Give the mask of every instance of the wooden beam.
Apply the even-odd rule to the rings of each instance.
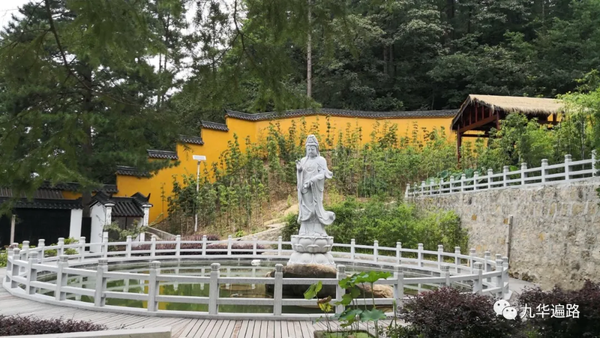
[[[467,131],[472,130],[479,127],[483,126],[496,120],[496,114],[494,114],[494,115],[467,126],[464,127],[460,129],[459,130],[460,133],[463,133]]]
[[[460,147],[461,149],[462,139],[462,132],[459,131],[457,134],[457,156],[458,162],[460,165],[461,156]]]
[[[500,130],[500,115],[498,112],[496,115],[495,113],[496,119],[496,129],[499,130]]]
[[[474,138],[483,137],[488,137],[489,139],[489,134],[487,133],[483,134],[463,134],[462,137],[470,137]]]
[[[468,124],[471,124],[472,122],[472,110],[473,110],[472,106],[469,106],[468,113]],[[463,121],[465,121],[464,119]],[[463,126],[464,128],[464,125]]]

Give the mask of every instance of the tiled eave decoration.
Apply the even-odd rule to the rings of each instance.
[[[117,166],[116,174],[119,175],[127,176],[144,177],[150,177],[150,174],[146,172],[141,172],[137,170],[137,168],[129,166]]]
[[[324,108],[320,109],[302,109],[292,110],[280,113],[274,112],[251,114],[236,111],[226,110],[226,117],[231,117],[244,120],[253,121],[259,121],[280,118],[286,118],[317,115],[326,115],[342,117],[367,118],[380,119],[409,118],[447,118],[454,117],[458,111],[457,109],[445,110],[411,111],[401,111],[383,112],[363,111]]]
[[[204,129],[209,129],[214,130],[227,132],[229,130],[226,124],[219,123],[208,121],[201,121],[201,127]]]
[[[204,143],[202,138],[198,136],[190,136],[180,135],[179,141],[182,142],[186,143],[199,145],[203,145]]]
[[[148,152],[148,156],[149,158],[160,159],[168,159],[177,160],[178,158],[177,153],[173,151],[161,150],[154,150],[148,149],[147,152]]]

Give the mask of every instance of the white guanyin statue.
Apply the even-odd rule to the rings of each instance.
[[[327,235],[324,227],[333,223],[335,219],[335,214],[329,211],[325,211],[323,206],[324,184],[326,178],[332,178],[332,172],[328,170],[326,160],[319,153],[318,141],[314,135],[308,135],[306,142],[306,156],[300,160],[296,161],[297,175],[297,185],[299,205],[298,222],[300,226],[299,234],[292,236],[291,241],[294,250],[288,264],[312,264],[335,265],[333,258],[330,252],[333,245],[333,237]]]
[[[335,219],[335,213],[324,210],[323,205],[324,184],[326,178],[332,178],[332,172],[328,170],[326,160],[319,154],[318,141],[314,135],[309,135],[306,142],[306,156],[300,160],[296,160],[297,174],[297,185],[299,205],[299,211],[298,222],[300,225],[299,235],[308,235],[327,236],[324,226],[332,224]]]

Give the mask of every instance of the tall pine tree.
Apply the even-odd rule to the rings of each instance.
[[[148,163],[146,149],[150,147],[163,147],[175,143],[171,119],[160,103],[174,83],[163,69],[157,70],[148,62],[155,55],[173,55],[170,51],[177,50],[177,39],[172,38],[165,17],[181,19],[183,4],[181,0],[103,1],[71,0],[45,0],[38,3],[30,3],[20,9],[23,18],[14,19],[0,36],[0,166],[0,185],[12,187],[18,197],[22,191],[30,195],[46,180],[53,182],[79,182],[83,197],[84,217],[89,215],[88,203],[91,198],[91,190],[112,179],[117,164],[133,165],[144,171],[151,171],[167,164],[163,162]],[[11,207],[8,202],[4,207],[4,211]]]

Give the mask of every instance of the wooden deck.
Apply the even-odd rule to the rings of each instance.
[[[105,325],[110,329],[146,328],[170,326],[172,330],[172,337],[230,338],[313,338],[315,330],[326,330],[326,324],[306,321],[264,321],[242,320],[213,320],[166,317],[150,317],[107,312],[99,312],[67,307],[61,307],[28,300],[11,295],[0,285],[0,315],[9,315],[33,316],[44,319],[58,318],[80,320],[86,320]],[[4,278],[6,268],[0,268],[0,281]],[[332,322],[332,328],[337,328],[336,324]]]

